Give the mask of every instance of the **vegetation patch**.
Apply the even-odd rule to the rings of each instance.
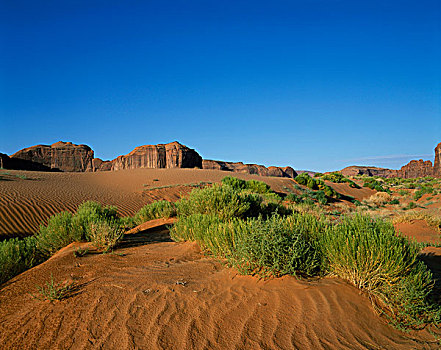
[[[346,218],[336,225],[329,225],[320,238],[321,245],[325,257],[326,269],[329,273],[341,277],[369,294],[377,309],[386,315],[394,325],[401,328],[418,327],[428,323],[434,323],[439,322],[439,307],[433,303],[430,296],[433,286],[432,274],[418,256],[420,249],[419,245],[396,233],[392,224],[365,216],[356,216],[351,218]]]
[[[355,183],[355,182],[344,176],[339,172],[331,172],[333,173],[319,175],[322,180],[326,180],[335,183],[348,183],[350,187],[355,188],[360,188],[360,186]]]
[[[73,284],[65,283],[56,283],[51,274],[51,279],[42,286],[37,286],[37,294],[31,294],[35,299],[51,301],[59,301],[68,297],[73,289]]]

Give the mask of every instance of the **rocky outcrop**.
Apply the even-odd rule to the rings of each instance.
[[[435,149],[435,157],[433,169],[433,176],[441,178],[441,143],[439,143]]]
[[[429,161],[424,161],[422,159],[418,160],[412,160],[407,164],[401,167],[397,172],[396,176],[403,178],[412,178],[421,177],[432,176],[434,175],[433,171],[432,162],[428,160]]]
[[[347,176],[365,175],[370,176],[392,177],[396,177],[397,175],[397,170],[393,170],[385,168],[372,167],[366,166],[350,166],[341,170],[342,175]]]
[[[94,162],[94,171],[130,169],[143,168],[202,168],[202,158],[195,150],[176,142],[165,144],[137,146],[133,151],[126,155],[120,156],[109,162],[104,162],[99,159]]]
[[[44,167],[44,169],[49,169],[57,171],[77,172],[92,171],[92,162],[94,155],[94,153],[88,145],[76,145],[69,142],[64,142],[60,141],[51,145],[39,145],[26,148],[17,152],[10,157],[12,159],[24,161],[30,164],[38,164]],[[35,170],[33,169],[25,169],[28,170]]]
[[[341,173],[345,176],[365,175],[370,176],[379,176],[388,178],[392,177],[411,178],[424,177],[428,176],[441,177],[441,142],[435,147],[435,160],[432,167],[432,162],[429,160],[425,161],[421,159],[419,160],[413,160],[403,166],[398,170],[383,168],[360,166],[350,166],[341,170]]]
[[[98,158],[94,158],[92,162],[93,171],[108,171],[112,170],[112,161],[103,161],[102,159]]]
[[[297,174],[292,167],[288,167],[283,167],[285,168],[269,166],[268,168],[262,165],[252,164],[245,164],[241,162],[228,162],[212,160],[203,160],[202,167],[203,169],[220,170],[241,173],[253,174],[263,176],[288,177],[294,178]]]
[[[4,169],[17,170],[40,171],[57,171],[41,164],[22,159],[12,158],[5,154],[0,153],[0,168]]]

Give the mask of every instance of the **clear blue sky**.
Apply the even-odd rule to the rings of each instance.
[[[133,1],[3,0],[0,4],[0,152],[11,154],[24,147],[41,143],[50,144],[59,140],[89,144],[99,158],[112,159],[142,144],[166,143],[176,140],[197,150],[204,158],[284,166],[321,171],[338,169],[351,164],[375,165],[396,168],[413,158],[433,159],[433,149],[441,140],[441,1],[335,1],[331,0],[277,1],[191,1]]]

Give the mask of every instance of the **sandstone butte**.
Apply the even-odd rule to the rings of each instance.
[[[92,161],[94,157],[94,153],[90,147],[86,145],[76,145],[69,142],[64,142],[60,141],[51,145],[38,145],[23,149],[12,155],[9,160],[5,159],[6,165],[4,168],[8,168],[8,164],[13,167],[18,167],[22,166],[21,170],[49,170],[56,171],[77,172],[92,171]]]
[[[341,170],[341,173],[345,176],[363,175],[374,176],[379,176],[389,178],[393,177],[410,178],[430,176],[437,177],[441,177],[441,142],[435,147],[435,160],[432,166],[432,161],[414,160],[403,166],[398,170],[384,168],[360,166],[350,166]]]
[[[226,162],[210,160],[204,160],[195,150],[176,142],[165,144],[139,146],[127,155],[122,155],[110,161],[104,161],[99,158],[94,158],[94,153],[88,145],[77,145],[67,142],[60,142],[50,145],[40,145],[29,147],[17,152],[10,157],[0,153],[0,167],[7,169],[80,172],[91,171],[112,171],[125,169],[148,168],[192,168],[213,169],[266,176],[287,177],[294,177],[298,174],[290,167],[266,167],[262,165]]]

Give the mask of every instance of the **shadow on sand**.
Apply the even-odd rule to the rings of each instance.
[[[169,231],[168,225],[163,225],[148,229],[138,232],[139,233],[127,234],[125,235],[118,248],[123,248],[134,247],[153,243],[168,242],[173,242],[170,236]]]

